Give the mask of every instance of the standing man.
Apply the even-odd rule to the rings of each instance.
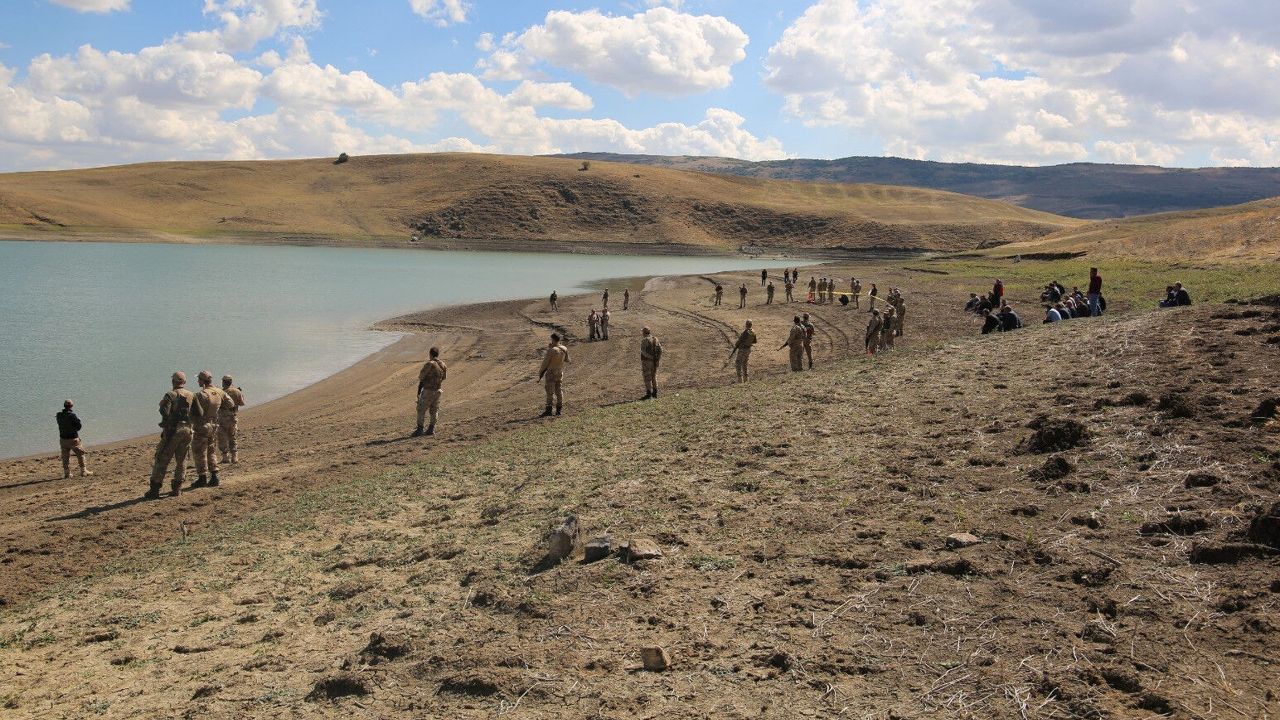
[[[609,340],[609,328],[611,317],[611,313],[606,307],[600,315],[601,338],[604,340]]]
[[[766,289],[766,304],[772,304],[773,302],[775,291],[775,287],[773,283],[769,282]]]
[[[882,328],[882,319],[879,311],[873,309],[866,329],[865,342],[866,355],[874,355],[878,347]]]
[[[794,290],[794,283],[789,278],[784,281],[784,288],[786,300],[789,303],[794,302],[793,292]]]
[[[748,290],[746,285],[744,281],[741,285],[739,289],[740,298],[740,302],[739,309],[742,309],[746,307],[746,302]]]
[[[738,382],[746,382],[748,378],[748,365],[749,357],[753,347],[757,342],[757,338],[752,328],[752,322],[749,318],[745,323],[744,329],[738,337],[730,353],[730,357],[734,357]]]
[[[817,304],[822,304],[824,303],[828,285],[826,277],[825,277],[818,280],[817,289]]]
[[[905,311],[906,307],[905,300],[900,294],[897,298],[897,303],[895,307],[895,335],[899,337],[903,336],[903,328],[905,320]]]
[[[549,298],[551,310],[558,311],[558,296],[557,292],[553,290]]]
[[[595,341],[598,336],[598,316],[596,310],[594,308],[588,316],[589,334],[589,341]]]
[[[808,369],[813,369],[813,359],[811,347],[812,339],[815,333],[816,329],[810,320],[809,313],[804,313],[802,317],[803,319],[802,326],[804,330],[804,336],[803,347],[808,363]]]
[[[861,282],[855,278],[851,278],[851,285],[852,305],[855,309],[859,307],[859,298],[862,288]]]
[[[79,469],[80,477],[90,476],[94,473],[86,471],[85,456],[78,433],[82,427],[82,423],[74,412],[72,400],[68,399],[63,402],[63,410],[57,413],[55,417],[59,430],[59,440],[64,480],[70,478],[70,456],[75,453]]]
[[[226,397],[219,413],[218,428],[218,443],[220,452],[222,456],[221,462],[234,464],[238,462],[237,441],[238,409],[246,404],[242,389],[234,385],[233,377],[229,374],[222,377],[222,388]]]
[[[803,362],[806,330],[799,316],[795,316],[787,339],[778,350],[789,347],[789,364],[791,372],[799,372],[803,370]]]
[[[717,283],[715,287],[714,304],[716,306],[720,306],[722,302],[723,291],[723,287]]]
[[[194,425],[194,433],[192,441],[192,450],[198,476],[193,488],[206,487],[217,487],[219,483],[217,457],[218,420],[225,397],[223,391],[213,385],[211,372],[202,370],[198,375],[199,392],[195,393],[192,414]]]
[[[640,353],[642,368],[642,373],[646,392],[644,399],[656,398],[658,393],[656,382],[656,374],[662,352],[662,347],[658,339],[651,334],[651,329],[645,326],[642,330],[642,338],[640,344]]]
[[[539,373],[539,380],[544,381],[546,393],[546,405],[542,417],[552,416],[552,408],[554,399],[554,414],[560,416],[563,402],[562,383],[564,366],[570,362],[569,353],[566,347],[562,343],[559,333],[552,333],[550,337],[550,344],[545,354]]]
[[[193,393],[185,389],[186,382],[185,374],[179,371],[174,373],[171,378],[172,389],[162,397],[159,405],[162,433],[155,454],[149,489],[143,497],[147,499],[158,499],[161,485],[171,459],[174,463],[174,471],[171,485],[172,495],[180,495],[185,469],[185,464],[192,441],[193,433],[191,413],[195,402]]]
[[[446,378],[447,368],[439,358],[439,347],[432,347],[429,351],[429,360],[420,368],[416,407],[417,417],[416,427],[412,435],[414,437],[434,435],[435,426],[438,418],[439,404],[442,394],[442,385]],[[424,422],[429,415],[429,423],[424,431]]]
[[[894,339],[894,330],[896,313],[894,307],[891,306],[886,309],[882,319],[882,325],[881,336],[879,345],[881,350],[889,350],[893,349]]]
[[[624,288],[623,303],[623,307],[621,308],[625,311],[628,310],[629,304],[629,288]]]
[[[812,303],[814,302],[817,288],[817,281],[812,275],[808,284],[808,291],[807,302]]]
[[[602,299],[602,303],[603,309],[607,310],[608,306],[609,294],[609,290],[606,288],[603,292]]]
[[[1102,278],[1098,271],[1098,268],[1092,267],[1090,272],[1087,296],[1090,316],[1094,317],[1102,315],[1101,299],[1102,285]]]
[[[761,269],[761,282],[762,286],[766,286],[768,275],[767,269]]]

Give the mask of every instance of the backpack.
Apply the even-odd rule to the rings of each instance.
[[[191,420],[191,400],[186,396],[175,392],[171,397],[171,402],[167,419],[168,424],[173,425],[184,423],[189,423]]]

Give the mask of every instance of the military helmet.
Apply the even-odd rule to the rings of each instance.
[[[171,377],[171,381],[176,385],[186,385],[186,378],[185,374],[181,371],[175,371]]]
[[[201,384],[208,383],[212,383],[212,375],[208,370],[203,370],[198,373],[198,380]]]
[[[230,374],[226,374],[221,378],[223,385],[230,385],[234,382],[233,378]]]

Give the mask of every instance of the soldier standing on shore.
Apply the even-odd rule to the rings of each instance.
[[[828,285],[826,277],[825,277],[818,280],[817,289],[817,296],[816,298],[817,304],[824,304]]]
[[[171,378],[172,389],[162,397],[159,405],[162,433],[155,454],[149,489],[143,497],[150,499],[158,499],[161,485],[171,459],[175,465],[171,487],[173,496],[180,495],[185,469],[185,464],[193,436],[191,413],[195,401],[192,393],[185,389],[186,382],[185,373],[175,372]]]
[[[222,387],[226,398],[223,403],[218,422],[218,445],[222,457],[221,462],[234,464],[238,462],[237,441],[238,410],[245,405],[243,390],[235,385],[233,378],[230,374],[222,376]]]
[[[420,368],[416,407],[417,417],[416,427],[412,435],[414,437],[434,435],[435,427],[438,418],[439,404],[442,394],[442,385],[446,378],[447,368],[439,358],[440,351],[437,346],[429,349],[429,360]],[[424,431],[424,422],[429,416],[429,422]]]
[[[878,347],[882,328],[882,319],[879,311],[873,309],[866,329],[865,342],[866,355],[874,355]]]
[[[558,296],[557,292],[553,290],[549,298],[550,302],[550,308],[554,311],[558,311]]]
[[[624,287],[623,304],[622,310],[626,311],[629,307],[629,289]]]
[[[603,309],[607,310],[608,306],[609,295],[609,291],[607,288],[603,291],[602,298],[602,305]]]
[[[752,329],[752,322],[749,318],[745,323],[744,329],[738,337],[730,353],[730,357],[734,357],[738,382],[746,382],[748,378],[748,363],[750,354],[757,341],[757,337]]]
[[[784,280],[784,288],[786,300],[789,303],[794,302],[793,292],[794,290],[794,283],[790,279]]]
[[[640,344],[640,352],[643,378],[645,387],[645,394],[644,399],[656,398],[658,394],[656,375],[662,352],[662,346],[656,337],[652,335],[650,328],[644,327],[642,331],[642,338]]]
[[[855,309],[859,307],[859,298],[862,287],[861,282],[855,278],[851,278],[851,285],[852,305]]]
[[[815,301],[815,298],[817,286],[817,281],[812,275],[808,284],[808,292],[807,301],[811,303]]]
[[[779,349],[789,348],[789,364],[791,372],[799,372],[803,370],[803,362],[806,330],[799,316],[795,316],[787,339]]]
[[[714,306],[720,306],[722,302],[723,288],[720,284],[716,284],[715,288],[714,301]]]
[[[775,291],[775,287],[773,283],[769,282],[766,289],[766,304],[772,304],[773,302]]]
[[[609,328],[611,317],[611,313],[606,307],[600,316],[601,339],[605,340],[609,340]]]
[[[746,307],[747,298],[748,290],[746,285],[744,281],[741,285],[739,289],[740,299],[739,309],[742,309]]]
[[[893,350],[894,340],[895,312],[894,307],[887,307],[882,318],[882,325],[881,336],[879,346],[881,350]]]
[[[805,331],[803,345],[804,352],[807,358],[808,365],[808,369],[813,369],[813,359],[811,345],[816,329],[811,321],[808,313],[804,313],[802,317],[802,326]]]
[[[768,273],[767,269],[761,269],[761,282],[762,286],[766,285],[768,277]]]
[[[569,353],[566,347],[562,343],[559,333],[552,333],[550,337],[550,344],[544,356],[539,373],[539,380],[544,381],[546,393],[546,405],[542,417],[551,416],[554,400],[554,414],[560,416],[563,402],[562,383],[564,366],[570,362]]]
[[[211,372],[201,371],[198,375],[199,392],[196,393],[192,410],[194,433],[192,441],[192,451],[198,476],[191,488],[217,487],[219,483],[217,457],[218,420],[225,396],[222,390],[213,386]]]
[[[70,478],[70,455],[75,454],[79,468],[80,477],[91,476],[92,472],[86,470],[85,455],[79,436],[82,424],[78,417],[73,410],[73,401],[68,399],[63,402],[63,410],[57,413],[55,417],[59,430],[61,460],[64,480]]]

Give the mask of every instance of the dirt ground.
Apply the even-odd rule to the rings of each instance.
[[[698,278],[651,281],[631,312],[615,312],[615,340],[582,343],[582,320],[597,298],[572,298],[554,315],[540,302],[456,309],[397,320],[422,332],[326,382],[246,415],[244,461],[220,489],[140,504],[149,442],[126,443],[99,453],[95,483],[56,480],[56,460],[25,460],[1,465],[6,610],[0,618],[0,707],[15,717],[753,717],[982,718],[1275,717],[1280,711],[1276,643],[1280,597],[1280,454],[1274,413],[1280,384],[1280,310],[1272,306],[1202,306],[1040,326],[1026,299],[1025,331],[985,338],[955,305],[961,281],[883,265],[852,272],[908,294],[907,342],[888,356],[860,357],[862,315],[838,306],[809,308],[818,319],[817,371],[787,376],[778,347],[794,307],[760,308],[759,276],[727,275],[726,289],[747,279],[752,307],[710,307],[710,284]],[[541,563],[547,531],[571,513],[587,538],[650,539],[663,556],[630,562],[617,552],[598,562]],[[411,388],[425,347],[438,341],[451,365],[440,437],[411,440]],[[573,334],[565,419],[540,420],[541,389],[532,381],[549,323]],[[753,383],[730,387],[726,337],[749,315],[761,330]],[[641,323],[653,326],[665,346],[662,398],[642,403],[636,344]],[[665,647],[673,664],[665,673],[641,670],[640,648]]]

